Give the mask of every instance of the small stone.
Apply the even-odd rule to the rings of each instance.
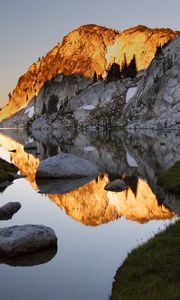
[[[106,185],[104,189],[108,191],[117,192],[121,192],[128,188],[128,185],[123,181],[119,179],[115,179],[117,180],[112,181]]]
[[[37,149],[37,143],[35,142],[31,142],[26,144],[25,143],[24,150],[32,149],[30,150],[34,149]]]
[[[14,214],[21,208],[21,204],[18,202],[8,202],[8,203],[1,207],[0,208],[0,220],[7,220],[11,219]]]

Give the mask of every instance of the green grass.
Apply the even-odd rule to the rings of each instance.
[[[178,221],[174,224],[169,226],[164,232],[160,233],[143,245],[132,251],[123,264],[117,271],[113,285],[111,299],[112,300],[180,300],[180,221]]]
[[[180,193],[180,161],[178,161],[169,169],[160,175],[157,180],[157,183],[162,186],[169,191],[173,193]]]

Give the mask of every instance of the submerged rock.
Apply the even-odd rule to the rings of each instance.
[[[128,188],[128,185],[123,181],[119,179],[117,179],[107,184],[104,189],[108,191],[119,192],[121,192]]]
[[[26,254],[38,251],[47,248],[56,247],[57,243],[57,238],[53,229],[42,225],[24,225],[20,226],[14,226],[7,228],[0,228],[0,255],[3,257],[14,257],[19,255]]]
[[[0,220],[6,220],[11,219],[14,214],[21,208],[21,204],[18,202],[8,202],[8,203],[1,207],[0,208]]]
[[[86,177],[97,176],[99,172],[98,168],[94,163],[71,154],[62,153],[60,154],[59,154],[42,161],[39,166],[36,173],[36,178],[75,178]]]

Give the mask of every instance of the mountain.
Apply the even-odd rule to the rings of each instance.
[[[169,129],[180,129],[180,54],[180,37],[178,37],[163,47],[159,48],[157,55],[145,72],[138,85],[137,91],[135,95],[126,105],[123,111],[123,115],[118,123],[131,129],[132,128]]]
[[[85,77],[92,78],[95,72],[100,76],[104,76],[106,71],[113,62],[115,62],[121,65],[124,60],[124,55],[126,56],[127,64],[135,54],[138,71],[139,70],[147,68],[155,54],[158,45],[163,45],[178,35],[179,35],[179,32],[175,32],[169,29],[151,29],[141,25],[121,32],[96,25],[84,25],[73,31],[63,38],[62,42],[57,44],[53,49],[49,51],[45,57],[39,58],[37,62],[33,63],[25,74],[20,77],[16,87],[12,93],[8,102],[2,109],[0,112],[0,122],[4,119],[8,118],[17,112],[29,103],[32,99],[36,97],[43,86],[46,83],[58,74],[70,75],[75,74],[80,74]]]

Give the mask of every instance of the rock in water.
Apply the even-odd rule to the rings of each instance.
[[[53,229],[42,225],[24,225],[20,226],[14,226],[7,228],[0,228],[0,255],[4,257],[14,257],[19,255],[26,254],[38,251],[44,249],[53,247],[57,247],[57,238]]]
[[[119,179],[117,179],[107,184],[104,189],[108,191],[119,192],[120,192],[128,188],[128,185],[123,181]]]
[[[31,149],[29,150],[35,149],[36,151],[37,147],[37,143],[35,142],[31,142],[26,144],[25,143],[24,150],[28,150]]]
[[[0,208],[0,220],[6,220],[11,219],[14,214],[21,208],[21,204],[18,202],[10,202],[6,204]]]
[[[60,154],[59,154],[42,161],[39,166],[36,173],[36,178],[75,178],[86,177],[97,176],[99,172],[98,168],[94,163],[71,154],[62,153]]]

